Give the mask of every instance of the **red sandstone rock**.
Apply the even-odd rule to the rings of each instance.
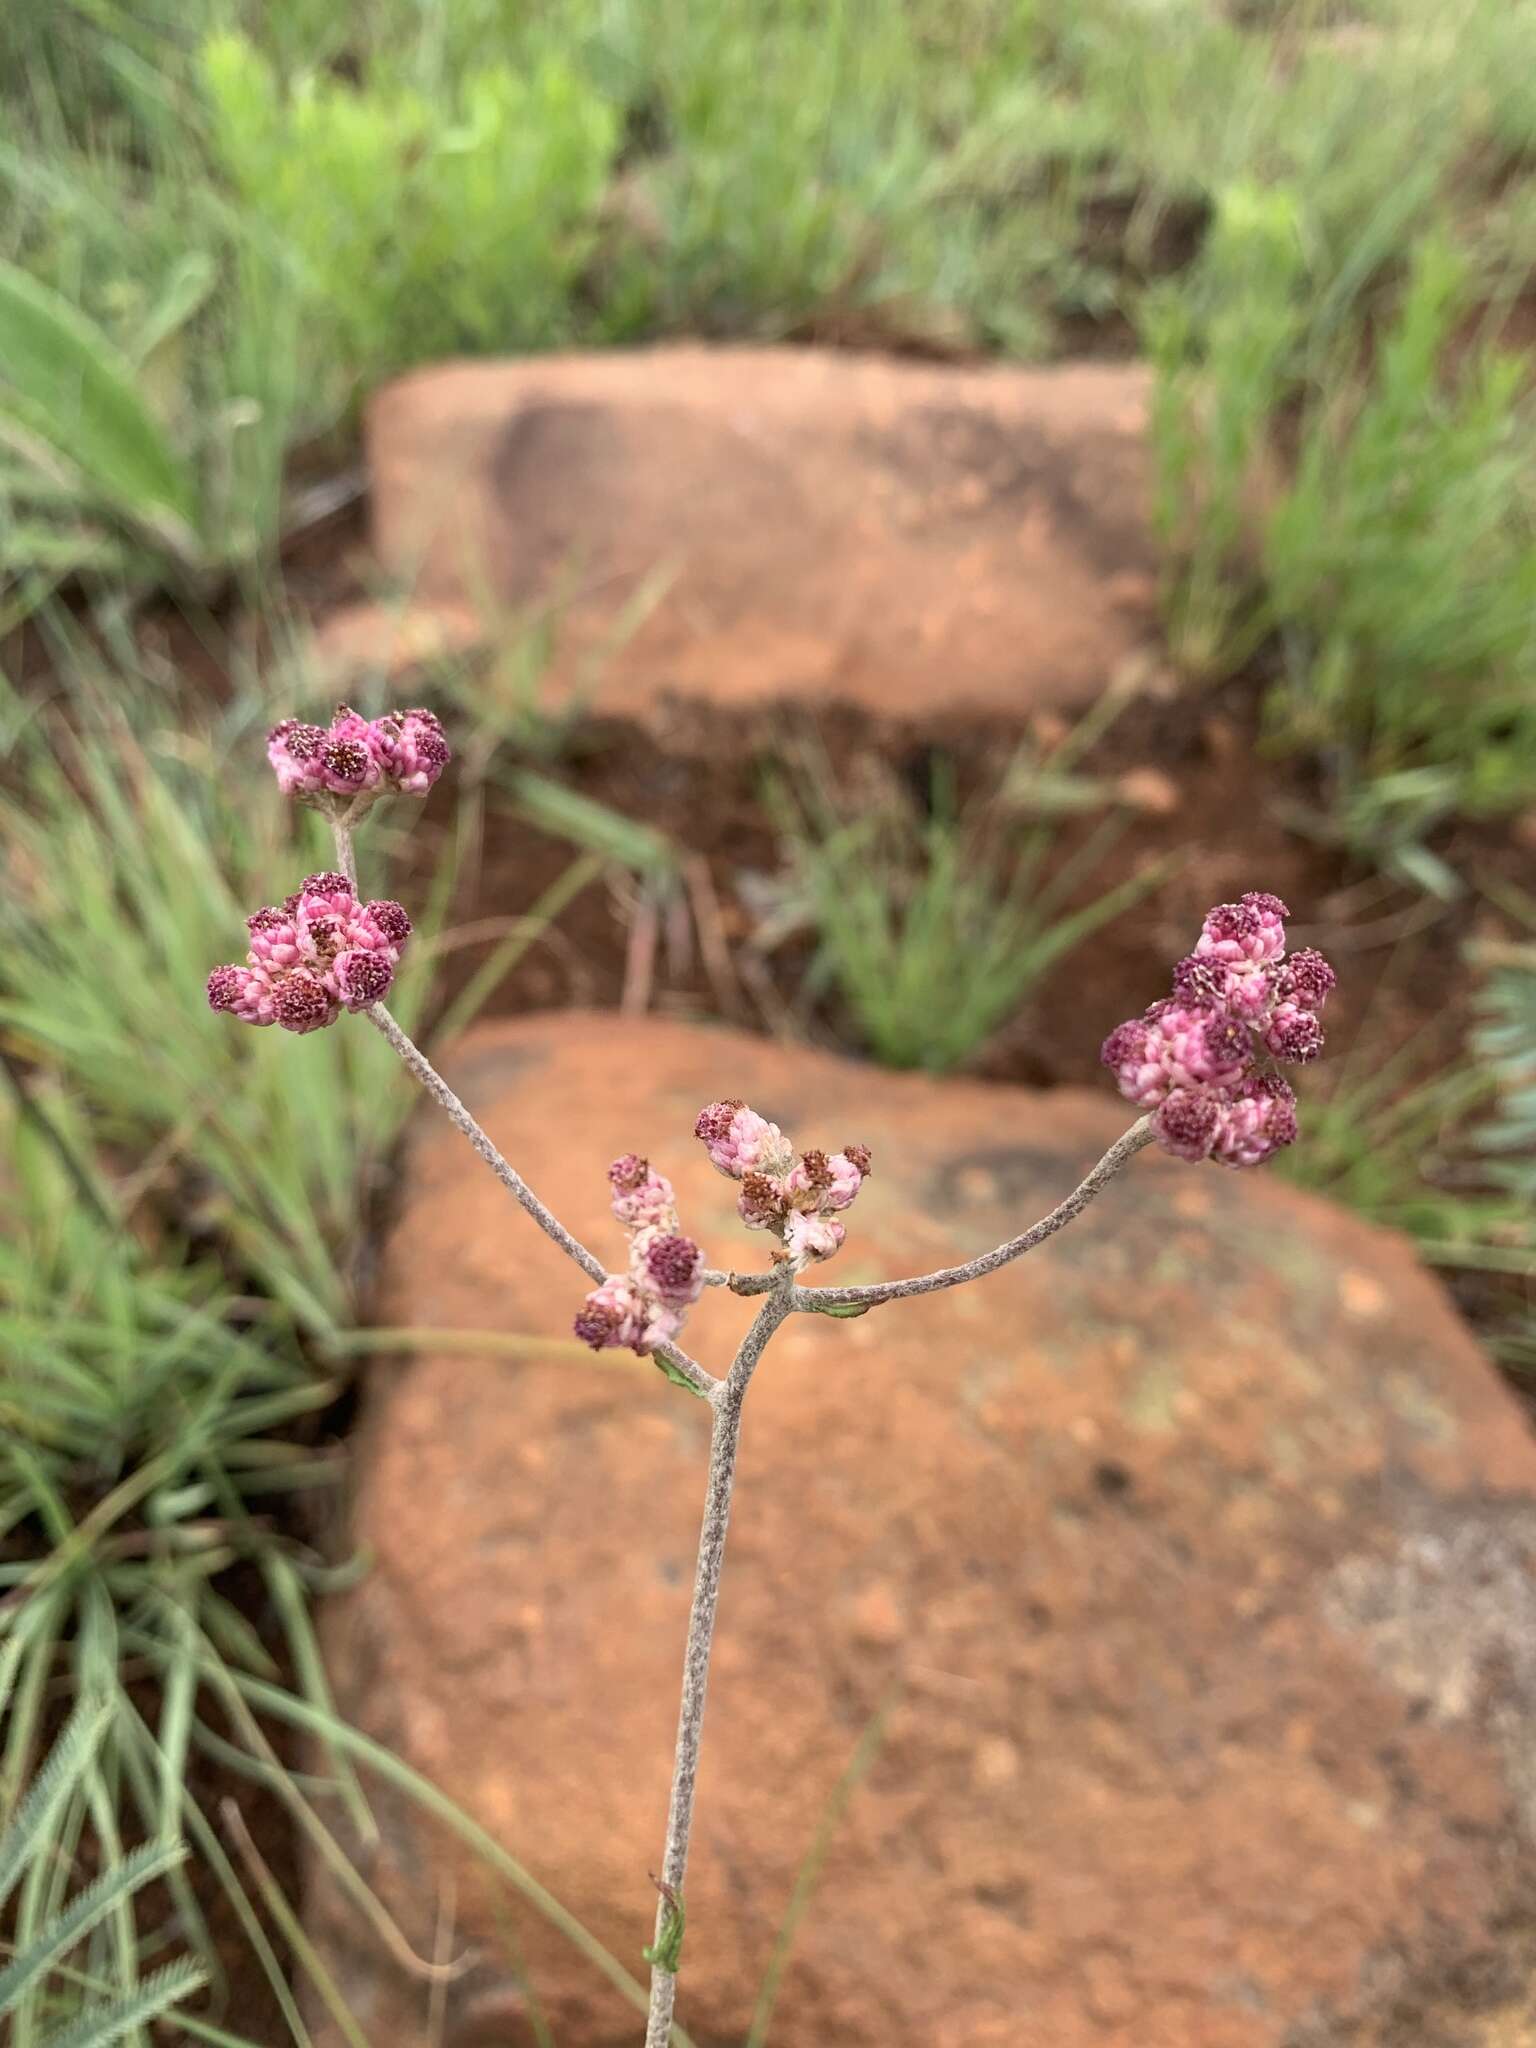
[[[846,700],[893,717],[929,717],[955,709],[1016,714],[1040,705],[1083,706],[1155,631],[1155,555],[1147,524],[1146,373],[1139,365],[1072,365],[1046,369],[937,367],[813,350],[686,347],[451,365],[414,373],[379,392],[367,416],[374,538],[382,568],[412,595],[406,612],[365,606],[334,617],[319,647],[335,676],[505,634],[510,616],[553,603],[559,623],[551,682],[556,695],[595,682],[597,706],[626,712],[699,695],[729,705]]]
[[[750,1393],[705,1744],[678,2015],[698,2043],[740,2042],[802,1858],[870,1717],[889,1705],[883,1747],[838,1831],[781,1994],[773,2048],[1263,2048],[1522,2041],[1516,1924],[1527,1895],[1536,1714],[1536,1453],[1520,1412],[1407,1245],[1259,1173],[1241,1177],[1142,1156],[1078,1225],[981,1285],[842,1322],[797,1318],[769,1354]],[[360,1463],[355,1530],[375,1569],[327,1618],[340,1706],[452,1793],[643,1976],[704,1467],[706,1410],[641,1362],[576,1355],[561,1341],[585,1282],[529,1226],[451,1128],[420,1125],[391,1259],[397,1303],[424,1328],[550,1332],[548,1351],[512,1361],[438,1347],[375,1382]],[[1124,1120],[1113,1101],[898,1076],[724,1032],[598,1016],[541,1017],[472,1033],[448,1071],[497,1140],[584,1239],[618,1256],[602,1169],[619,1150],[647,1151],[679,1184],[683,1217],[716,1262],[746,1266],[758,1250],[688,1132],[703,1101],[740,1093],[806,1143],[871,1142],[876,1162],[830,1280],[918,1271],[993,1243],[1068,1190]],[[630,2048],[637,2019],[556,1935],[387,1799],[384,1851],[362,1862],[421,1952],[432,1951],[445,1871],[455,1871],[453,1946],[479,1959],[448,1991],[443,2048],[531,2042],[502,1931],[509,1917],[561,2048]],[[427,1994],[318,1880],[310,1924],[373,2043],[426,2048]],[[718,1363],[749,1305],[711,1294],[693,1317],[690,1348]]]

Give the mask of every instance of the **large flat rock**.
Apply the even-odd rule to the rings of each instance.
[[[705,1745],[678,2016],[700,2044],[740,2043],[799,1868],[859,1738],[886,1704],[884,1741],[835,1834],[774,2018],[773,2048],[865,2048],[1296,2048],[1517,2041],[1536,1781],[1536,1453],[1519,1410],[1406,1245],[1272,1179],[1143,1156],[1077,1225],[987,1283],[843,1322],[798,1318],[770,1351],[750,1395]],[[651,1923],[705,1455],[706,1410],[642,1362],[547,1354],[501,1361],[424,1342],[422,1355],[373,1387],[358,1482],[355,1529],[375,1568],[326,1622],[340,1706],[448,1789],[637,1971]],[[1124,1120],[1114,1102],[885,1074],[817,1053],[676,1023],[549,1015],[474,1032],[449,1066],[456,1086],[573,1229],[618,1256],[603,1167],[620,1150],[645,1151],[678,1181],[684,1218],[717,1263],[749,1264],[755,1248],[689,1131],[704,1100],[742,1094],[805,1143],[870,1142],[876,1162],[830,1280],[897,1275],[995,1243],[1070,1188]],[[382,1849],[361,1860],[418,1950],[431,1954],[450,1898],[453,1947],[477,1955],[429,2031],[427,1990],[316,1880],[310,1923],[371,2041],[402,2048],[532,2042],[505,1937],[506,1914],[561,2048],[633,2044],[635,2016],[526,1906],[493,1902],[483,1878],[388,1801]],[[389,1266],[389,1321],[564,1336],[583,1285],[445,1124],[418,1128]],[[719,1362],[750,1305],[712,1294],[694,1315],[689,1348]]]
[[[340,675],[506,634],[510,615],[554,606],[553,695],[593,685],[598,708],[633,713],[692,697],[737,707],[787,700],[814,707],[843,700],[898,719],[1078,706],[1090,702],[1154,631],[1155,555],[1148,528],[1147,373],[1138,365],[1074,365],[1045,369],[935,367],[824,351],[689,346],[441,366],[407,376],[376,394],[366,418],[374,542],[382,568],[411,598],[403,615],[384,606],[344,612],[326,627],[321,652]]]

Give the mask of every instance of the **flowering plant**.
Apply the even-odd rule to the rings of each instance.
[[[612,1272],[549,1211],[391,1015],[383,1002],[412,925],[401,904],[360,898],[351,830],[377,799],[391,793],[424,796],[450,758],[441,726],[430,712],[415,709],[367,721],[343,705],[328,729],[288,719],[273,729],[267,751],[282,790],[325,811],[333,827],[338,869],[311,875],[282,903],[251,914],[246,962],[215,967],[206,986],[210,1006],[245,1022],[305,1033],[363,1014],[536,1223],[594,1283],[574,1315],[575,1335],[593,1348],[624,1347],[651,1359],[712,1409],[709,1469],[686,1645],[674,1767],[653,1944],[646,2048],[669,2042],[684,1924],[683,1897],[710,1660],[745,1393],[773,1333],[794,1313],[859,1315],[884,1304],[974,1282],[1033,1249],[1077,1217],[1138,1152],[1154,1143],[1181,1160],[1256,1167],[1297,1137],[1295,1093],[1276,1065],[1310,1062],[1324,1044],[1319,1015],[1336,980],[1330,965],[1310,947],[1287,952],[1284,903],[1260,891],[1210,909],[1192,951],[1174,966],[1172,992],[1107,1037],[1101,1057],[1140,1114],[1071,1193],[1023,1232],[955,1267],[860,1287],[803,1286],[802,1275],[833,1257],[846,1240],[846,1217],[874,1163],[865,1144],[800,1151],[781,1129],[737,1098],[706,1104],[693,1126],[715,1169],[736,1183],[741,1223],[770,1240],[766,1269],[743,1274],[709,1268],[702,1247],[683,1230],[672,1183],[647,1160],[628,1152],[608,1167],[613,1214],[629,1238],[624,1266]],[[727,1371],[717,1376],[678,1346],[689,1309],[710,1286],[762,1301]]]

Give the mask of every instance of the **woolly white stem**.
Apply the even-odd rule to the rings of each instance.
[[[682,1689],[654,1945],[659,1950],[684,1887],[714,1628],[732,1499],[743,1400],[753,1373],[772,1334],[791,1312],[790,1279],[787,1269],[745,1335],[726,1380],[717,1383],[710,1398],[714,1413],[707,1487],[684,1660]],[[670,2034],[676,1984],[675,1972],[653,1962],[646,2048],[666,2048]]]
[[[608,1276],[601,1262],[553,1215],[496,1147],[474,1117],[381,1002],[363,1012],[387,1040],[410,1071],[542,1231],[597,1284]],[[653,1354],[675,1368],[696,1392],[710,1398],[722,1383],[673,1343],[656,1345]]]
[[[1046,1216],[1024,1232],[964,1264],[901,1280],[854,1287],[795,1289],[791,1305],[799,1311],[861,1306],[867,1307],[951,1288],[983,1277],[1032,1250],[1077,1217],[1137,1153],[1153,1141],[1151,1117],[1142,1117],[1117,1140],[1077,1188]]]

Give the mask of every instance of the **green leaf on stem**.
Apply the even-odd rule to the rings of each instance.
[[[707,1399],[705,1393],[692,1382],[684,1373],[660,1356],[654,1356],[653,1362],[661,1373],[671,1382],[698,1398]]]
[[[686,1917],[685,1904],[681,1891],[662,1883],[659,1887],[664,1901],[662,1924],[656,1941],[644,1947],[642,1953],[644,1960],[674,1977],[679,1971]]]

